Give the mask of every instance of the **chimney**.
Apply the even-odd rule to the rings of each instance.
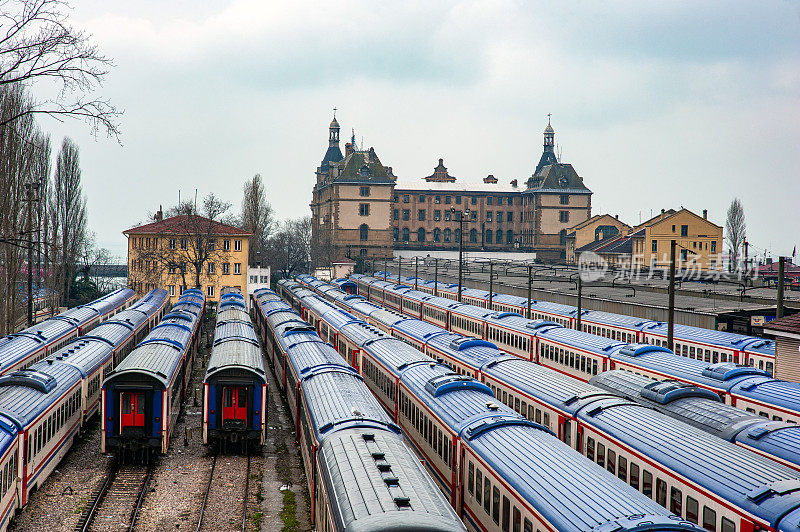
[[[519,180],[515,179],[510,182],[513,188],[518,188],[518,181]]]
[[[163,219],[163,212],[162,205],[160,205],[158,210],[155,216],[155,221],[157,222],[161,222]]]
[[[349,142],[345,144],[345,157],[349,156],[354,151],[353,144]]]
[[[619,219],[619,215],[617,213],[615,216],[616,221],[617,220]]]
[[[370,162],[374,162],[376,158],[374,147],[370,147],[369,152],[369,160]]]
[[[708,213],[707,209],[703,209],[703,219],[707,219],[707,213]]]
[[[663,207],[661,210],[661,214],[663,215],[665,213],[665,209]]]

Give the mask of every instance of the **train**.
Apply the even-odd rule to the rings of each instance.
[[[205,296],[201,290],[193,288],[184,291],[168,313],[115,369],[108,373],[102,383],[101,452],[114,452],[121,461],[136,459],[144,461],[157,454],[166,454],[191,374],[191,369],[199,346],[201,323],[205,309]]]
[[[623,369],[659,380],[677,380],[712,391],[728,404],[775,421],[800,423],[800,384],[773,379],[766,371],[750,366],[739,365],[730,360],[715,363],[696,358],[679,356],[663,346],[652,343],[636,343],[636,337],[613,335],[603,336],[569,328],[560,323],[539,318],[529,319],[513,312],[499,312],[415,291],[406,286],[387,283],[375,295],[371,284],[369,293],[374,309],[360,308],[359,313],[370,312],[368,318],[376,322],[386,317],[386,311],[377,308],[381,301],[396,306],[401,313],[428,321],[449,331],[490,341],[509,354],[543,365],[585,381],[602,372],[613,369]],[[329,285],[321,295],[338,301],[355,311],[355,297]],[[413,342],[413,338],[406,335],[400,319],[394,315],[389,322],[394,335]],[[310,276],[302,276],[297,279],[312,289],[321,281]]]
[[[740,334],[675,324],[673,336],[676,354],[713,363],[730,361],[764,370],[772,376],[774,372],[775,354],[775,341]],[[667,346],[667,323],[607,312],[583,309],[581,313],[581,331],[631,343],[645,343],[662,346]],[[384,272],[376,272],[374,277],[354,273],[349,280],[339,282],[356,282],[360,296],[370,293],[370,299],[381,296],[384,288],[395,288],[399,283],[432,296],[435,291],[438,296],[452,300],[458,300],[458,284],[439,283],[436,291],[434,281],[407,277],[400,279]],[[577,307],[538,300],[531,300],[529,318],[549,320],[569,328],[577,329]],[[526,298],[507,294],[492,294],[491,311],[516,313],[528,317],[528,302]],[[462,287],[462,302],[484,308],[489,308],[489,291]],[[394,301],[387,299],[385,304],[394,309]]]
[[[791,530],[798,526],[796,520],[800,513],[800,499],[793,493],[800,490],[798,455],[798,427],[786,424],[780,427],[759,427],[750,438],[764,438],[763,450],[781,450],[773,461],[696,428],[586,383],[505,353],[489,342],[448,332],[440,328],[435,335],[430,324],[419,320],[404,320],[408,332],[416,329],[406,322],[419,323],[415,336],[422,348],[413,347],[430,359],[446,364],[460,377],[475,378],[489,388],[502,404],[526,418],[556,431],[559,439],[671,511],[708,530]],[[301,306],[330,328],[338,328],[337,347],[355,345],[366,375],[377,373],[375,381],[386,382],[386,364],[373,368],[371,346],[378,342],[364,343],[364,333],[352,334],[359,327],[369,326],[359,320],[343,321],[340,310],[319,299],[315,293],[282,281],[284,289],[300,300]],[[392,392],[384,386],[378,395],[389,408]],[[787,458],[792,461],[793,469],[777,463]],[[775,485],[784,486],[785,490],[770,492]]]
[[[365,385],[362,378],[288,305],[273,290],[261,289],[252,294],[252,306],[259,333],[275,372],[278,384],[285,396],[296,432],[309,491],[312,527],[324,532],[354,530],[366,532],[391,531],[422,531],[439,532],[465,530],[463,525],[412,452],[406,445],[399,430]]]
[[[165,313],[168,298],[166,290],[153,290],[124,310],[116,311],[114,316],[96,325],[89,334],[76,339],[49,354],[45,359],[0,376],[0,531],[5,531],[16,511],[27,504],[31,494],[47,479],[73,444],[81,428],[98,410],[100,380],[112,367],[126,356],[132,348]]]
[[[59,350],[76,338],[86,334],[103,321],[128,308],[134,300],[135,292],[127,288],[116,290],[85,305],[74,307],[23,330],[0,339],[0,375],[7,374],[20,369],[24,369]]]
[[[470,530],[692,530],[695,526],[677,517],[564,445],[549,429],[524,417],[498,401],[490,388],[469,376],[457,373],[374,326],[353,318],[344,319],[340,309],[330,308],[316,322],[336,331],[334,347],[346,361],[357,360],[355,365],[379,402],[401,428],[426,465],[430,474]],[[299,306],[304,310],[315,302],[322,307],[326,303],[306,289]],[[305,290],[297,284],[280,280],[281,291],[288,293]],[[303,334],[314,334],[309,326]]]
[[[268,389],[266,369],[258,337],[247,309],[246,301],[240,290],[234,289],[222,293],[218,307],[212,351],[208,361],[203,387],[203,443],[208,444],[213,443],[218,447],[241,442],[245,447],[251,442],[262,446],[265,442],[267,425],[267,399]]]

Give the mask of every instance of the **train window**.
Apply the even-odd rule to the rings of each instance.
[[[774,375],[773,374],[774,367],[774,363],[772,362],[766,362],[765,369],[770,376]]]
[[[705,362],[710,362],[711,360],[710,350],[706,349],[705,352],[704,358]]]
[[[483,492],[484,504],[484,509],[486,514],[489,515],[491,510],[491,485],[490,480],[487,476],[484,480],[484,488]]]
[[[689,349],[689,354],[690,358],[694,359],[695,357],[695,347],[693,346],[692,345]]]
[[[510,501],[506,496],[502,496],[502,530],[505,532],[509,532],[510,528]]]
[[[717,351],[713,351],[712,355],[712,359],[713,363],[718,363],[719,361],[719,354]]]
[[[639,466],[632,462],[630,465],[630,480],[629,484],[633,487],[638,491],[639,489]]]
[[[541,424],[542,422],[542,411],[539,409],[535,409],[535,422]],[[529,408],[533,408],[532,406]]]
[[[586,457],[593,461],[594,460],[595,442],[593,438],[591,437],[587,437],[586,448]]]
[[[513,508],[512,519],[513,524],[512,528],[512,532],[521,532],[521,513],[515,505]]]
[[[592,373],[593,375],[597,375],[598,373],[598,365],[597,360],[593,360],[592,363]]]
[[[601,443],[598,442],[597,447],[597,457],[596,455],[597,464],[603,466],[605,465],[605,446]]]
[[[773,421],[781,421],[783,420],[782,417],[775,415],[773,415],[772,418]]]
[[[586,359],[585,355],[581,355],[581,359],[580,370],[582,372],[586,372]]]
[[[768,413],[760,410],[759,415],[768,419],[770,417]]]
[[[476,500],[479,505],[481,504],[482,496],[481,498],[482,493],[481,489],[483,479],[483,475],[480,469],[476,469],[476,487],[475,496]]]
[[[622,456],[619,456],[618,461],[618,468],[617,472],[618,478],[620,478],[623,482],[627,481],[627,459]]]
[[[665,481],[657,477],[656,482],[656,502],[666,508],[667,506],[667,486]]]
[[[735,532],[736,528],[734,522],[727,519],[727,518],[723,517],[721,520],[721,528],[722,532]]]
[[[525,518],[524,523],[523,532],[533,532],[533,527],[532,523],[529,519]]]
[[[682,492],[678,489],[674,487],[671,487],[670,492],[670,511],[678,516],[682,516]]]
[[[546,427],[550,428],[550,418],[549,413],[545,412],[544,413],[544,419],[543,423]]]
[[[494,486],[492,489],[492,518],[496,525],[500,523],[500,493],[498,487]]]
[[[721,355],[721,361],[723,362],[727,362],[728,360],[728,355],[726,352],[722,352]]]
[[[653,477],[651,473],[647,470],[643,470],[642,481],[642,492],[646,497],[652,498],[652,487]]]
[[[749,408],[746,408],[746,411],[751,413],[755,414],[755,409],[751,408],[747,407]]]
[[[521,406],[521,413],[523,416],[528,417],[528,407],[527,403],[523,400],[522,399]]]
[[[606,467],[609,472],[613,474],[615,473],[616,465],[616,453],[610,449],[608,450]]]
[[[703,523],[702,525],[705,530],[716,531],[716,511],[704,505],[703,512]]]
[[[514,407],[515,411],[520,412],[520,402],[519,398],[515,398],[514,401]]]
[[[468,490],[470,494],[474,494],[474,482],[475,470],[473,462],[469,460],[468,469]]]

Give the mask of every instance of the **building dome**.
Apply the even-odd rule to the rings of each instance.
[[[554,131],[550,123],[548,121],[548,124],[545,129],[544,132],[545,134],[550,133],[554,133]]]
[[[334,117],[329,127],[331,129],[339,129],[340,127],[338,122],[334,115]]]

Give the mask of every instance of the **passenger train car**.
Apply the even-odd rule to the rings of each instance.
[[[246,310],[246,301],[239,290],[223,293],[218,306],[213,345],[204,380],[203,393],[203,443],[252,442],[261,445],[265,442],[267,422],[267,386],[266,369],[257,333]]]
[[[798,451],[795,427],[773,435],[762,426],[756,437],[766,437],[763,450],[781,451],[770,460],[737,446],[695,428],[585,383],[504,353],[489,342],[448,333],[440,329],[440,333],[422,342],[427,355],[452,367],[462,377],[475,376],[493,391],[501,402],[530,420],[556,430],[560,439],[663,506],[708,530],[736,531],[771,530],[789,530],[799,526],[797,519],[800,514],[800,481],[797,471],[776,463]],[[375,391],[386,407],[392,409],[391,400],[397,392],[391,389],[397,377],[387,370],[391,363],[373,364],[378,352],[395,365],[403,344],[387,347],[386,341],[371,340],[363,343],[362,363],[367,381],[379,383]],[[407,367],[411,360],[419,361],[422,354],[415,351],[417,357],[402,361]],[[785,486],[786,491],[770,492],[777,485]],[[339,334],[354,337],[344,327]],[[460,408],[452,403],[446,411]],[[447,478],[437,469],[437,478]]]
[[[169,312],[147,336],[102,382],[102,407],[101,446],[102,452],[116,451],[122,459],[139,454],[146,458],[155,453],[166,453],[191,373],[191,369],[199,342],[201,321],[205,308],[205,298],[202,290],[190,289],[184,292]]]
[[[347,357],[357,357],[364,380],[412,443],[433,477],[470,530],[532,531],[537,530],[692,530],[694,525],[671,516],[668,511],[566,447],[547,429],[494,400],[491,388],[467,376],[455,373],[448,367],[431,361],[429,357],[408,345],[363,322],[352,321],[343,325],[337,337],[340,349],[345,338],[358,348],[354,354],[346,349]],[[324,313],[323,322],[331,314],[332,310]]]
[[[712,330],[677,324],[674,330],[674,338],[676,354],[713,363],[730,361],[759,368],[772,375],[774,368],[775,346],[773,341],[739,334]],[[667,323],[611,313],[584,309],[581,314],[581,331],[631,343],[647,343],[665,347],[667,339]],[[392,309],[391,296],[383,291],[388,288],[393,289],[399,283],[416,287],[422,293],[433,294],[434,281],[404,277],[400,279],[390,274],[384,278],[383,272],[377,272],[375,277],[354,274],[350,280],[358,285],[358,293],[373,300],[373,295],[381,297]],[[577,308],[533,299],[530,304],[531,318],[552,321],[573,329],[577,327]],[[499,312],[512,312],[527,316],[528,303],[525,297],[493,293],[491,310]],[[489,308],[489,295],[487,291],[463,288],[462,293],[462,302],[484,308]],[[453,300],[457,299],[458,285],[439,283],[438,295]]]
[[[0,375],[23,369],[57,351],[77,337],[86,334],[100,323],[132,305],[135,294],[133,290],[125,288],[114,291],[88,304],[72,308],[28,328],[0,339]]]
[[[154,290],[132,306],[96,326],[90,334],[73,341],[46,358],[28,367],[0,376],[0,530],[5,530],[17,509],[27,504],[30,494],[46,480],[72,445],[81,427],[97,409],[99,378],[127,354],[138,338],[146,332],[164,311],[167,300],[166,290]]]
[[[313,526],[320,531],[423,531],[438,532],[464,530],[463,526],[418,460],[406,446],[398,429],[364,384],[363,379],[287,305],[279,306],[276,292],[263,288],[252,295],[252,305],[258,330],[264,334],[267,351],[290,408],[290,414],[295,425],[308,485]]]
[[[648,376],[658,380],[672,379],[692,384],[716,392],[727,404],[779,421],[800,422],[800,384],[775,380],[766,372],[753,367],[736,365],[723,353],[718,353],[720,362],[706,361],[704,356],[689,352],[688,356],[677,356],[665,347],[650,343],[638,344],[634,335],[602,331],[606,336],[570,329],[552,321],[528,319],[514,312],[493,312],[487,316],[480,307],[463,304],[446,311],[448,330],[482,338],[492,342],[506,352],[543,365],[585,381],[601,372],[613,369],[623,369]],[[408,291],[408,287],[396,285],[392,288],[381,284],[383,292]],[[369,285],[369,293],[383,280]],[[676,349],[683,351],[683,345],[676,341]],[[306,285],[307,277],[301,277],[300,281]],[[435,299],[423,304],[435,305]],[[428,319],[423,311],[423,319]]]

